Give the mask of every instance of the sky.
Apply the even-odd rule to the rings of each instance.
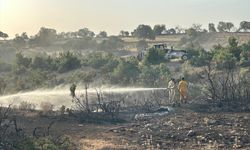
[[[202,28],[207,28],[208,23],[213,23],[217,24],[220,21],[227,21],[232,22],[238,27],[240,22],[245,20],[250,22],[250,0],[0,0],[0,30],[6,33],[11,37],[18,33],[26,32],[30,35],[34,35],[39,32],[40,27],[44,27],[56,29],[59,32],[77,31],[79,29],[86,27],[95,32],[106,31],[110,35],[118,35],[121,30],[132,31],[140,24],[147,24],[153,26],[156,24],[165,24],[167,29],[179,25],[186,28],[195,23],[202,24]]]

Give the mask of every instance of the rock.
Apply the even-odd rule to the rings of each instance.
[[[236,132],[236,130],[231,130],[230,132],[231,134],[235,134]]]
[[[170,121],[166,122],[165,123],[164,121],[163,126],[175,126],[173,125],[175,124]]]
[[[190,130],[187,134],[188,137],[192,137],[196,135],[196,133],[192,130]]]
[[[246,120],[250,120],[249,116],[244,116],[243,119]]]
[[[208,125],[214,125],[218,123],[216,120],[207,118],[206,116],[204,119],[203,119],[205,124]]]
[[[225,145],[223,144],[219,144],[218,147],[219,148],[221,149],[225,147]]]
[[[113,131],[111,132],[118,133],[118,130],[112,129],[114,130],[110,130]]]
[[[132,128],[131,127],[128,131],[132,133],[133,133],[137,132]]]
[[[196,136],[197,140],[201,141],[205,141],[207,139],[205,137],[201,136],[197,136],[197,138]]]
[[[158,130],[159,128],[159,126],[157,125],[150,127],[154,130]]]
[[[122,132],[126,131],[125,127],[121,127],[120,130]]]
[[[235,144],[233,146],[234,149],[241,148],[242,146],[243,145]]]
[[[151,127],[153,125],[149,123],[150,124],[146,124],[145,127],[148,128],[146,127]]]
[[[137,143],[137,141],[135,140],[133,140],[132,143]]]

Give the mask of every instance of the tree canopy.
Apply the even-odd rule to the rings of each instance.
[[[151,27],[148,25],[140,24],[142,25],[140,25],[134,30],[133,35],[138,38],[147,39],[149,39],[154,40],[155,38],[155,34]]]

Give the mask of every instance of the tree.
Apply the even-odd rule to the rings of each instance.
[[[171,29],[165,30],[161,33],[164,34],[171,35],[176,34],[176,30],[173,28],[169,28]]]
[[[125,37],[129,36],[129,32],[127,31],[125,31],[121,30],[119,36],[124,37]]]
[[[161,35],[164,30],[166,30],[166,29],[165,25],[155,25],[153,29],[153,30],[156,36],[157,35]]]
[[[94,52],[92,53],[87,54],[83,61],[85,62],[85,64],[97,69],[98,69],[105,65],[109,60],[110,59],[112,59],[112,53],[110,57],[107,57],[109,53],[108,54],[103,52]]]
[[[84,37],[88,37],[93,38],[95,35],[95,33],[91,31],[87,28],[82,28],[84,29],[79,29],[77,33],[78,36],[82,38]]]
[[[209,32],[216,32],[215,26],[214,23],[209,23],[208,28],[209,28]]]
[[[25,39],[26,37],[19,36],[19,34],[16,34],[14,40],[13,38],[14,45],[16,45],[18,47],[24,47],[26,43]]]
[[[212,56],[211,52],[205,51],[204,49],[200,48],[198,49],[196,49],[189,51],[189,54],[192,56],[190,60],[189,61],[191,65],[201,67],[199,66],[204,66],[206,65],[211,61],[213,56]]]
[[[165,52],[163,50],[159,49],[149,48],[151,49],[148,49],[145,55],[143,62],[145,64],[156,64],[162,62],[164,60]]]
[[[226,22],[221,21],[221,23],[220,21],[217,27],[218,31],[221,32],[225,32],[227,30],[227,26]]]
[[[53,61],[49,55],[48,57],[42,56],[35,56],[35,58],[34,58],[32,63],[31,66],[33,69],[48,70],[52,70],[54,68],[55,64],[53,64]]]
[[[140,25],[134,30],[132,35],[133,35],[138,38],[147,39],[149,39],[154,40],[155,38],[155,34],[151,27],[148,25],[144,25],[142,24]]]
[[[117,66],[114,70],[112,74],[113,80],[113,82],[125,84],[137,82],[136,81],[139,75],[139,70],[137,66],[138,61],[137,63],[136,61],[137,59],[133,57],[134,58],[130,58],[130,61],[128,61],[120,60],[118,65]]]
[[[185,29],[185,33],[192,38],[195,38],[196,37],[198,33],[197,30],[194,29],[194,28],[190,28],[186,30]]]
[[[20,52],[16,54],[16,60],[15,61],[17,62],[15,62],[18,67],[23,67],[28,68],[30,65],[32,61],[32,59],[24,56],[21,52]]]
[[[141,72],[139,78],[140,82],[145,85],[148,86],[155,86],[164,85],[165,82],[164,81],[168,80],[170,76],[170,72],[169,69],[165,63],[162,63],[158,65],[146,65],[140,66],[140,70]]]
[[[100,33],[96,36],[102,38],[106,38],[107,36],[107,32],[105,31],[100,31]]]
[[[250,30],[250,22],[244,21],[243,20],[240,24],[240,26],[238,30],[240,31],[241,30],[245,31],[243,32],[248,32],[246,31]]]
[[[234,27],[233,23],[229,22],[225,22],[221,21],[221,23],[220,21],[217,27],[218,31],[221,32],[225,32],[226,31],[230,32],[233,27]]]
[[[59,72],[64,72],[72,70],[80,67],[80,61],[73,53],[68,51],[69,52],[61,53],[60,52],[59,56],[56,61],[57,61],[58,69]]]
[[[228,69],[230,70],[235,68],[236,66],[236,59],[233,55],[233,54],[228,51],[228,49],[222,49],[222,50],[218,52],[218,53],[214,55],[213,59],[215,60],[217,68],[220,69]]]
[[[231,30],[234,26],[235,25],[231,22],[227,22],[226,24],[227,30],[229,33]]]
[[[110,36],[109,38],[104,40],[98,45],[98,49],[101,50],[119,50],[123,49],[124,45],[124,41],[118,37],[114,36]]]
[[[228,48],[230,53],[238,60],[240,60],[241,49],[238,47],[238,42],[236,38],[235,37],[231,37],[228,39],[229,47]]]
[[[129,32],[127,31],[124,32],[124,33],[127,38],[129,36]]]
[[[26,32],[23,32],[21,35],[21,36],[24,40],[28,40],[29,38]]]
[[[170,28],[168,31],[169,34],[171,35],[176,34],[176,30],[174,28]]]
[[[185,31],[181,26],[177,26],[176,25],[175,30],[177,34],[181,34],[185,32]]]
[[[30,42],[33,44],[35,44],[39,46],[49,46],[54,43],[57,37],[56,31],[55,29],[51,29],[43,27],[39,30],[38,34],[36,34],[34,38],[32,38]]]
[[[7,37],[8,39],[8,34],[4,33],[5,32],[0,31],[0,38],[3,38],[5,40]]]
[[[248,64],[249,61],[248,60],[250,52],[250,41],[247,41],[249,42],[242,44],[240,47],[241,51],[240,58],[241,56],[240,60],[241,58],[241,63],[243,63],[244,65],[244,63]]]
[[[200,24],[193,24],[191,28],[195,30],[197,32],[202,32],[203,31],[201,27],[203,26]]]

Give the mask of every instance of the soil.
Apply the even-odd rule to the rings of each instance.
[[[139,120],[129,119],[122,123],[112,123],[108,122],[96,123],[80,123],[75,117],[67,115],[59,115],[53,114],[45,116],[40,114],[37,112],[20,112],[16,113],[18,127],[22,128],[26,134],[32,135],[35,128],[39,127],[40,130],[47,129],[48,125],[52,122],[54,122],[50,129],[50,135],[54,136],[67,135],[78,145],[79,149],[86,150],[103,149],[172,149],[192,149],[196,150],[205,149],[239,149],[250,150],[250,113],[246,112],[198,112],[187,106],[183,106],[181,107],[175,107],[173,112],[170,112],[168,115],[151,118],[147,118]]]

